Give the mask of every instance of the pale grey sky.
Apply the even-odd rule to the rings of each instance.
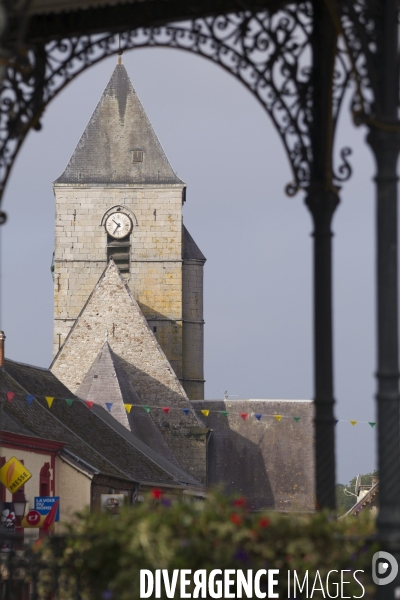
[[[205,354],[206,398],[220,398],[224,390],[244,398],[272,398],[303,399],[312,398],[312,225],[302,194],[288,199],[283,190],[292,177],[282,145],[270,121],[257,101],[237,80],[209,61],[176,50],[146,49],[123,54],[127,71],[175,171],[189,185],[183,221],[208,259],[205,268]],[[6,226],[1,228],[2,262],[2,304],[1,327],[7,334],[7,357],[20,361],[47,367],[51,360],[53,301],[50,268],[54,239],[54,201],[51,182],[62,173],[110,77],[117,59],[113,56],[77,77],[47,108],[41,133],[31,132],[16,163],[6,192],[4,206],[9,218]],[[336,414],[338,419],[374,421],[375,323],[373,161],[364,141],[365,131],[355,129],[347,115],[348,101],[341,119],[337,146],[350,145],[353,149],[353,178],[343,186],[341,204],[334,219],[334,322]],[[374,470],[375,431],[365,422],[352,427],[347,421],[337,423],[338,480],[345,482],[358,473]]]

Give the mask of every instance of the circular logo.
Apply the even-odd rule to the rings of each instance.
[[[396,558],[388,552],[380,551],[375,553],[372,560],[372,576],[373,580],[376,585],[386,585],[392,582],[396,577],[398,573],[398,564]]]
[[[40,513],[34,510],[32,510],[27,513],[26,518],[27,523],[31,526],[39,525],[41,517]]]

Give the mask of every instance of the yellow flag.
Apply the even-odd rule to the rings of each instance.
[[[357,423],[357,421],[353,420],[350,421],[350,422],[352,426],[355,426]]]
[[[54,400],[54,397],[45,397],[46,400],[49,408],[51,408],[52,404]]]
[[[279,422],[282,418],[282,415],[274,415],[275,419]]]
[[[200,411],[202,412],[201,413],[205,415],[207,417],[208,417],[210,410],[204,409]]]
[[[124,404],[124,406],[127,412],[130,413],[131,409],[133,405],[131,404]]]
[[[6,462],[0,470],[0,480],[11,493],[14,493],[32,477],[32,475],[24,465],[13,456],[9,461]]]

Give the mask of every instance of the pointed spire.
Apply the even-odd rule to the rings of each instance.
[[[183,184],[172,168],[127,74],[121,58],[122,51],[120,48],[118,63],[84,132],[63,174],[56,180],[55,184],[132,184],[136,183],[163,184]]]

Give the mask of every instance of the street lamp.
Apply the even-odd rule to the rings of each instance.
[[[16,525],[20,527],[22,519],[24,517],[27,501],[24,493],[22,490],[18,490],[13,496],[13,500],[14,510],[16,518]]]
[[[24,539],[24,529],[20,526],[25,513],[27,502],[24,492],[20,488],[13,496],[13,502],[15,517],[15,533],[20,535],[22,539],[16,540],[15,549],[19,550],[23,549]]]

